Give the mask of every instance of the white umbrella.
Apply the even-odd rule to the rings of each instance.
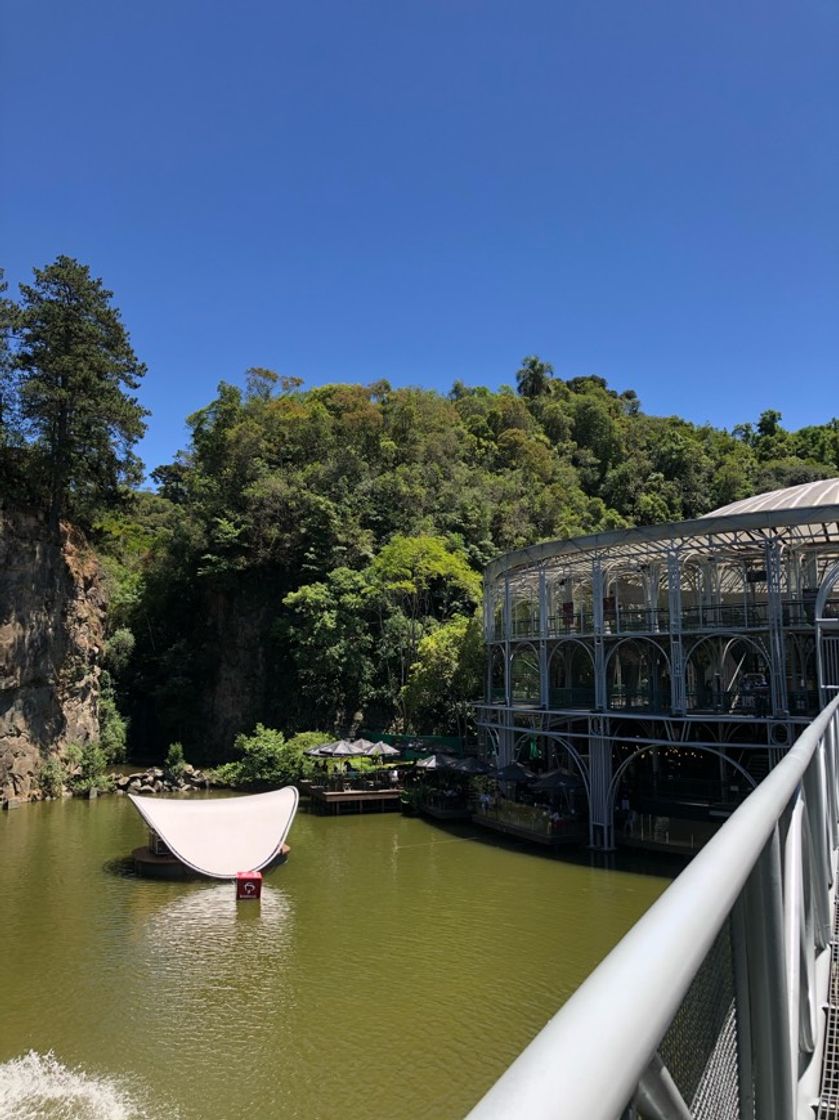
[[[366,746],[364,754],[369,757],[381,756],[390,758],[399,756],[401,752],[396,748],[382,741]]]
[[[330,752],[330,756],[334,758],[345,758],[360,757],[365,755],[365,749],[357,742],[353,741],[341,740],[334,747]]]
[[[364,748],[353,742],[343,739],[308,749],[303,753],[312,757],[329,758],[336,758],[359,757],[365,754]]]

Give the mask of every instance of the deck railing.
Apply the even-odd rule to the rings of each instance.
[[[837,841],[837,760],[839,696],[809,726],[786,755],[538,1035],[469,1114],[468,1120],[614,1120],[642,1117],[646,1120],[794,1120],[812,1116],[819,1089],[830,959],[831,920],[830,905]]]

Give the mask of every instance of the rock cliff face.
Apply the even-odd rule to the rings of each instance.
[[[105,595],[98,562],[77,531],[63,524],[59,534],[51,533],[45,521],[33,515],[0,510],[0,799],[37,797],[36,775],[41,761],[50,754],[61,753],[67,744],[98,738],[99,663],[104,644]]]

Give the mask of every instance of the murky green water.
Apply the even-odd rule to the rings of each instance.
[[[156,882],[129,877],[113,864],[145,840],[140,820],[125,798],[30,805],[0,816],[0,1118],[58,1117],[68,1120],[150,1118],[157,1120],[332,1120],[443,1120],[461,1117],[668,882],[664,877],[598,869],[471,837],[476,829],[453,831],[390,813],[330,820],[299,813],[291,833],[291,860],[268,876],[261,904],[234,904],[232,884]]]

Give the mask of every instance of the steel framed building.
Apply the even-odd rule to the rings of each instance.
[[[478,723],[489,751],[503,764],[525,756],[545,768],[566,765],[580,773],[589,799],[591,845],[609,851],[615,844],[615,800],[640,759],[657,771],[671,759],[744,794],[771,768],[839,685],[839,478],[776,491],[727,506],[699,519],[538,544],[500,557],[486,568],[484,603],[488,661],[485,703],[478,706]]]

